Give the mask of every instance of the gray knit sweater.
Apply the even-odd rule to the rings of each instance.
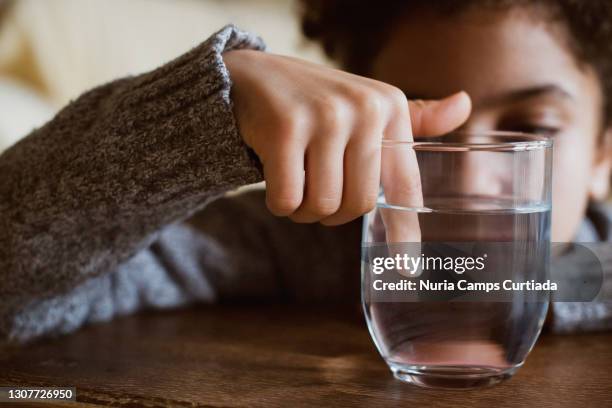
[[[87,92],[64,108],[54,119],[0,155],[0,341],[22,342],[43,335],[71,332],[86,323],[103,321],[146,308],[171,308],[195,302],[230,301],[236,299],[275,299],[287,301],[355,301],[359,298],[360,221],[333,228],[316,225],[299,225],[270,215],[265,208],[262,192],[253,192],[229,198],[220,198],[225,191],[263,180],[258,161],[242,141],[233,116],[230,95],[231,82],[221,56],[224,51],[241,48],[264,49],[261,40],[229,25],[188,53],[151,72],[138,76],[121,79]],[[559,309],[554,321],[559,330],[612,327],[611,304],[568,304]],[[594,240],[603,238],[588,219],[582,233]]]

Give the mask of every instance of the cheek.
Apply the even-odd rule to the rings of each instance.
[[[588,200],[588,186],[590,175],[590,146],[586,143],[576,143],[581,139],[575,135],[567,135],[567,137],[561,136],[555,141],[553,169],[553,200],[552,237],[553,241],[564,242],[572,240],[584,216]]]

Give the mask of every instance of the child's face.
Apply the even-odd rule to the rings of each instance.
[[[403,89],[410,98],[426,99],[443,97],[460,90],[466,90],[472,98],[473,112],[465,126],[465,130],[507,130],[545,133],[555,137],[553,181],[553,241],[568,241],[572,239],[583,217],[589,199],[602,199],[607,195],[610,173],[610,154],[602,153],[602,112],[603,100],[600,81],[590,68],[580,67],[564,42],[562,28],[529,15],[529,10],[515,9],[503,12],[471,11],[455,17],[443,17],[421,13],[403,19],[391,35],[374,62],[372,76]]]

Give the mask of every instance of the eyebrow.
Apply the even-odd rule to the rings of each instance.
[[[543,85],[514,90],[479,101],[478,105],[487,105],[489,106],[510,103],[532,98],[551,95],[560,97],[564,99],[575,99],[573,95],[568,91],[557,85],[553,84]],[[423,97],[423,95],[415,95],[405,91],[404,93],[408,99],[412,100],[417,99],[433,99],[430,97]]]

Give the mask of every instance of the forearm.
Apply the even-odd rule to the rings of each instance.
[[[231,84],[221,57],[223,51],[235,48],[262,48],[263,44],[257,39],[227,27],[190,52],[152,72],[135,77],[119,80],[88,92],[66,107],[50,122],[0,155],[0,245],[0,332],[6,332],[16,311],[29,303],[70,291],[87,280],[114,270],[131,256],[149,245],[163,226],[187,217],[202,207],[211,198],[231,188],[259,181],[262,175],[241,139],[234,121],[229,93]]]
[[[195,264],[194,260],[215,258],[219,251],[214,242],[204,235],[195,233],[186,223],[179,223],[163,228],[158,238],[152,245],[136,253],[111,272],[87,280],[66,292],[58,293],[53,296],[32,298],[10,316],[11,320],[5,339],[0,339],[0,345],[4,340],[13,343],[21,343],[44,335],[63,334],[71,332],[88,323],[107,321],[117,316],[129,314],[145,309],[158,308],[171,308],[185,305],[197,300],[211,302],[216,299],[216,293],[206,273]],[[176,264],[176,258],[180,258],[181,264]]]
[[[165,227],[150,246],[140,251],[118,266],[116,270],[85,281],[68,292],[48,298],[34,298],[13,315],[8,337],[10,341],[19,343],[44,335],[68,333],[87,323],[109,320],[116,316],[128,314],[147,308],[171,308],[195,302],[262,300],[277,300],[307,302],[357,302],[359,294],[359,260],[360,220],[334,229],[317,224],[295,224],[286,219],[272,216],[266,208],[262,190],[216,200],[188,219]]]

